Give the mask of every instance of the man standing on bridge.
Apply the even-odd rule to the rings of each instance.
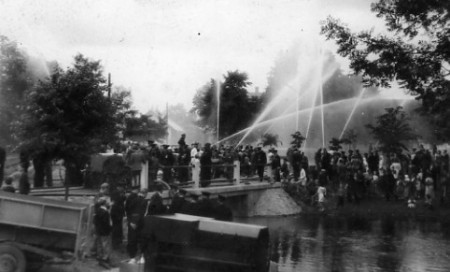
[[[257,172],[261,183],[263,181],[264,173],[264,169],[267,163],[267,158],[266,153],[260,148],[262,147],[257,147],[257,148],[254,159],[254,165],[256,166]]]

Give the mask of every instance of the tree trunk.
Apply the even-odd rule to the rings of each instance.
[[[45,168],[45,163],[41,158],[37,157],[32,160],[35,172],[34,175],[34,188],[40,188],[44,186]]]
[[[52,187],[53,185],[53,175],[52,160],[50,160],[46,162],[45,167],[45,180],[47,187]]]

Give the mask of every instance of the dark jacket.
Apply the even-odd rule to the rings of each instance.
[[[142,208],[144,204],[145,200],[134,193],[130,194],[132,195],[129,195],[126,201],[125,208],[125,212],[127,217],[128,223],[132,223],[137,225],[140,224],[144,215],[143,208]]]
[[[157,215],[166,213],[166,207],[163,203],[163,200],[160,194],[157,192],[151,197],[147,212],[147,215]]]
[[[102,236],[107,236],[110,234],[111,230],[110,216],[108,211],[105,208],[99,207],[96,212],[94,216],[94,222],[96,233],[97,235]]]

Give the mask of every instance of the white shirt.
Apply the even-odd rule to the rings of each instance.
[[[326,189],[325,187],[319,186],[317,191],[318,197],[318,202],[323,202],[325,201]]]

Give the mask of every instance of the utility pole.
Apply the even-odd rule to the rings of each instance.
[[[108,90],[108,98],[111,99],[111,84],[112,86],[111,81],[111,73],[108,73],[108,88],[107,86]]]
[[[170,136],[169,118],[169,109],[168,102],[166,102],[166,116],[167,132],[167,144],[169,144]]]

